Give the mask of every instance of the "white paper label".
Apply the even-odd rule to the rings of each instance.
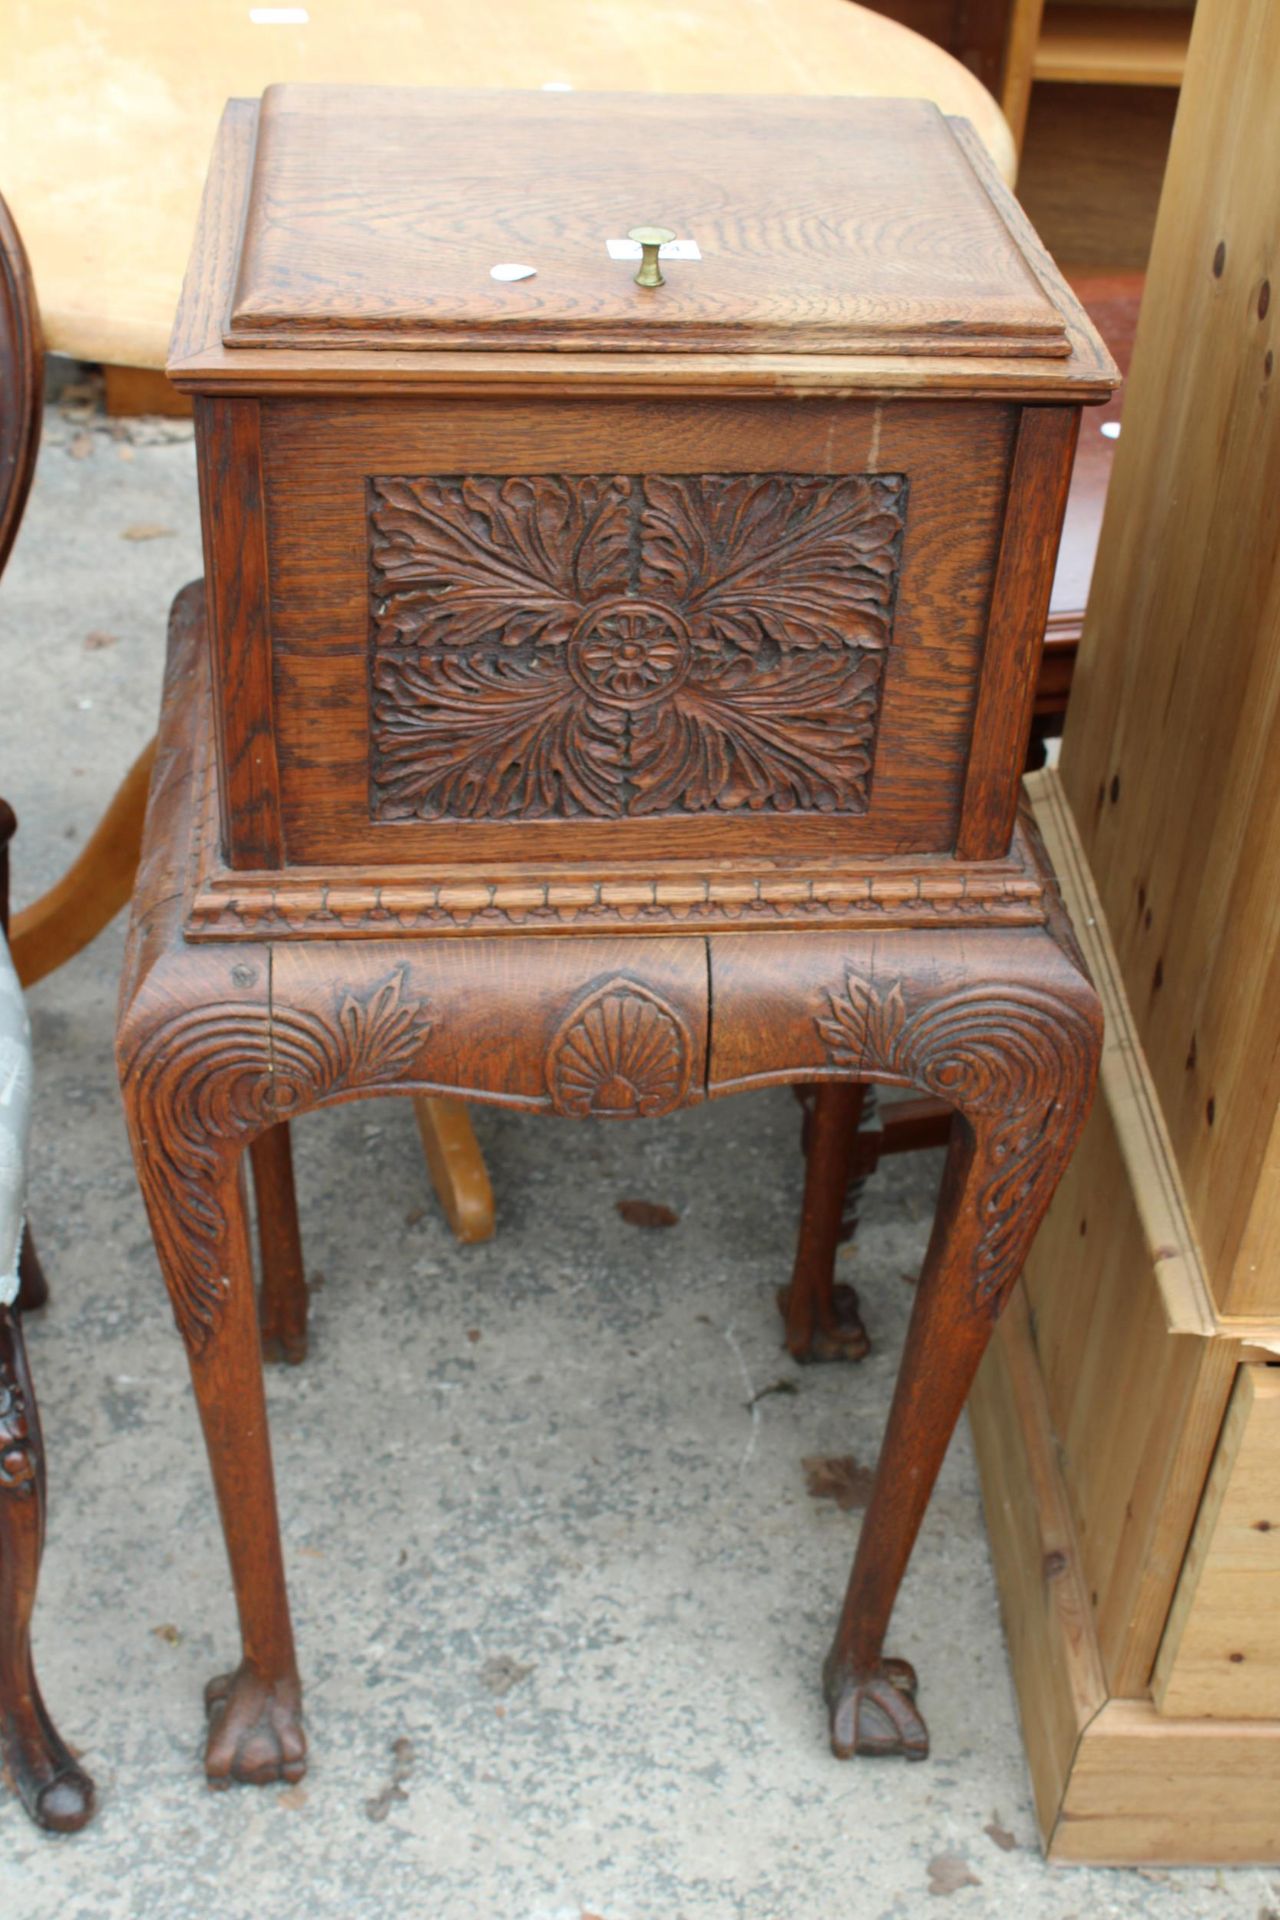
[[[490,270],[490,277],[499,282],[518,282],[536,275],[536,268],[526,264],[503,262],[494,265]]]
[[[663,261],[699,261],[702,257],[697,242],[691,239],[679,239],[660,245],[658,258]],[[606,245],[608,254],[611,259],[622,261],[641,261],[642,251],[640,243],[625,239],[608,239]]]

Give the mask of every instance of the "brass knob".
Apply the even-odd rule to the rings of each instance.
[[[661,246],[676,239],[674,231],[655,225],[645,225],[632,228],[627,237],[640,245],[642,254],[641,266],[634,277],[636,285],[648,288],[656,288],[665,283],[659,264],[659,251]]]

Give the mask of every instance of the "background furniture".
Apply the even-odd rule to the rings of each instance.
[[[218,120],[227,97],[253,97],[280,81],[526,88],[560,85],[607,90],[898,95],[933,99],[947,112],[969,118],[1006,179],[1014,172],[1014,147],[999,107],[976,78],[930,42],[848,0],[696,0],[675,12],[637,4],[585,9],[574,0],[485,0],[479,12],[436,0],[397,9],[366,8],[348,1],[310,9],[307,22],[257,25],[241,0],[215,0],[201,7],[200,59],[192,59],[191,15],[160,0],[77,0],[52,14],[38,7],[20,7],[6,24],[6,61],[0,79],[0,177],[29,247],[50,351],[134,369],[162,370]],[[75,116],[58,110],[74,94]]]
[[[973,1424],[1042,1831],[1052,1859],[1103,1861],[1280,1860],[1280,1558],[1280,1461],[1275,1432],[1275,1357],[1280,1351],[1280,994],[1277,990],[1280,870],[1280,584],[1274,503],[1280,495],[1277,322],[1280,16],[1267,0],[1200,0],[1135,349],[1126,414],[1057,782],[1040,795],[1109,1013],[1101,1096],[974,1392]]]
[[[22,1334],[20,1308],[29,1305],[31,1269],[20,1272],[19,1259],[24,1240],[26,1154],[30,1123],[31,1042],[21,991],[4,936],[7,899],[7,842],[14,816],[0,803],[0,1378],[0,1748],[6,1772],[35,1823],[52,1832],[72,1832],[86,1825],[94,1810],[94,1786],[61,1739],[44,1705],[34,1667],[30,1633],[43,1543],[46,1500],[45,1460],[38,1412]]]
[[[1020,149],[1023,143],[1035,85],[1119,89],[1178,89],[1183,78],[1195,0],[1164,0],[1163,4],[1116,5],[1113,0],[1011,0],[999,99]]]
[[[30,1635],[44,1531],[46,1476],[39,1420],[18,1312],[44,1303],[43,1278],[24,1232],[31,1081],[30,1033],[21,991],[8,948],[9,844],[16,823],[11,809],[0,799],[0,1740],[5,1766],[33,1820],[52,1831],[75,1831],[90,1819],[94,1805],[93,1785],[61,1740],[43,1704],[33,1665]],[[22,245],[5,204],[0,199],[0,571],[13,544],[30,485],[40,433],[43,359],[38,315]]]

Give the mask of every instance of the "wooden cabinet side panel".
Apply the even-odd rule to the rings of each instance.
[[[1233,1343],[1170,1334],[1152,1259],[1106,1099],[1099,1098],[1027,1263],[1025,1278],[1039,1361],[1111,1694],[1138,1694],[1146,1688],[1197,1510],[1228,1394],[1234,1362]]]
[[[1200,0],[1167,172],[1061,762],[1062,777],[1102,894],[1135,1016],[1182,1171],[1219,1308],[1233,1314],[1280,1314],[1280,1265],[1262,1249],[1280,1222],[1280,1160],[1270,1148],[1280,1094],[1280,563],[1274,503],[1280,495],[1280,300],[1280,216],[1273,184],[1280,175],[1280,117],[1275,110],[1275,75],[1280,69],[1280,12],[1270,0]]]
[[[206,585],[218,750],[223,841],[228,864],[241,868],[279,868],[284,856],[274,718],[271,619],[260,428],[261,410],[257,400],[197,401],[196,429],[206,567]]]
[[[1153,1697],[1164,1714],[1188,1717],[1280,1719],[1280,1371],[1263,1364],[1241,1365],[1153,1676]]]
[[[1079,409],[1028,407],[1021,413],[1011,472],[1007,508],[991,598],[973,738],[966,775],[957,850],[961,858],[1002,858],[1011,840],[1030,731],[1040,657],[1079,424]]]
[[[1012,1665],[1039,1826],[1045,1839],[1053,1832],[1081,1733],[1106,1699],[1106,1683],[1095,1640],[1091,1608],[1036,1357],[1025,1291],[1019,1284],[996,1329],[970,1395],[968,1410],[981,1480],[984,1512],[1000,1591],[1002,1619]]]

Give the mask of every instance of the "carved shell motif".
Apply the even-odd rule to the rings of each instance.
[[[548,1055],[548,1084],[553,1106],[558,1112],[575,1117],[651,1117],[674,1111],[687,1095],[694,1053],[688,1029],[678,1015],[654,992],[624,977],[616,977],[590,992],[570,1014],[555,1037]]]

